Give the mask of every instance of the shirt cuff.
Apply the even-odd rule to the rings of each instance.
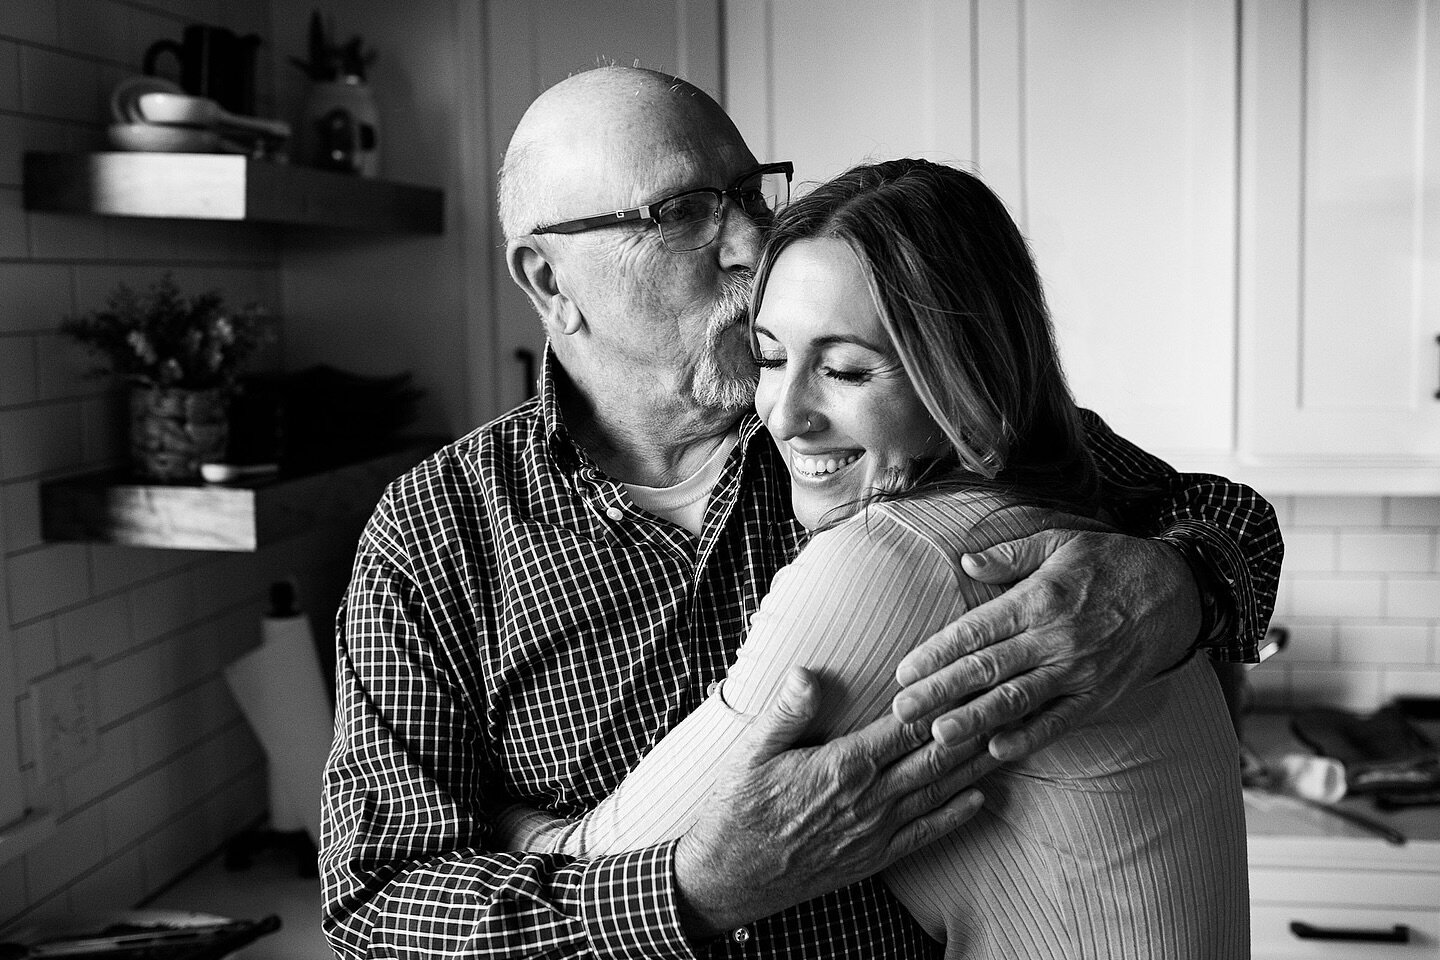
[[[696,960],[696,955],[682,929],[674,880],[674,863],[677,840],[664,844],[588,861],[581,880],[582,919],[595,955],[606,960],[639,960],[653,958],[676,958],[680,960]]]
[[[1258,623],[1258,607],[1251,578],[1240,550],[1227,536],[1208,525],[1193,521],[1182,521],[1168,528],[1155,538],[1177,548],[1194,574],[1203,606],[1210,604],[1209,617],[1202,617],[1204,634],[1196,638],[1194,647],[1209,650],[1217,659],[1233,661],[1254,660],[1258,655],[1259,640],[1263,629]]]

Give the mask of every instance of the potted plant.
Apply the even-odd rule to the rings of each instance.
[[[256,305],[229,309],[218,290],[185,297],[168,273],[142,294],[121,283],[111,294],[106,308],[63,320],[61,331],[99,354],[104,362],[94,372],[119,375],[130,382],[130,450],[132,470],[142,479],[182,483],[198,479],[200,463],[224,460],[228,435],[227,405],[242,360],[270,338],[269,312]]]

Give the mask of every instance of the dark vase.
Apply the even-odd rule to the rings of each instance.
[[[135,386],[130,395],[130,455],[132,471],[139,479],[166,482],[192,482],[200,479],[200,464],[208,462],[219,462],[225,459],[228,437],[227,396],[220,389],[200,390],[170,387]]]

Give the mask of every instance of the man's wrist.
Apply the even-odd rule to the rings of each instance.
[[[1233,632],[1235,620],[1232,599],[1218,571],[1197,543],[1189,538],[1177,537],[1160,538],[1175,550],[1185,563],[1193,578],[1199,603],[1199,624],[1190,645],[1191,650],[1205,649],[1219,645]]]
[[[668,960],[695,960],[696,954],[681,924],[674,882],[674,840],[660,845],[575,862],[581,870],[580,891],[580,911],[593,956],[610,958],[664,958]]]

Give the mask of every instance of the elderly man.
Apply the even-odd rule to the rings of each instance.
[[[1115,488],[1150,482],[1169,491],[1129,504],[1163,540],[1060,531],[976,557],[1002,579],[1048,561],[1018,588],[932,641],[905,664],[895,717],[824,745],[799,747],[816,689],[803,674],[755,725],[746,758],[732,768],[706,819],[678,841],[620,855],[583,859],[501,852],[494,839],[495,811],[514,800],[570,817],[594,805],[722,676],[773,574],[797,550],[801,531],[789,514],[787,473],[750,410],[754,374],[745,328],[747,292],[768,215],[760,196],[784,165],[761,166],[718,105],[687,83],[649,71],[609,67],[574,76],[541,95],[522,119],[507,152],[500,198],[510,272],[536,307],[550,341],[537,398],[449,446],[391,486],[363,534],[338,634],[336,742],[327,766],[322,851],[327,933],[341,956],[933,957],[930,943],[871,874],[965,820],[975,809],[966,785],[993,760],[973,753],[977,736],[1030,717],[1020,733],[992,744],[995,755],[1013,755],[1056,735],[1077,710],[1094,709],[1188,653],[1163,637],[1229,638],[1237,657],[1250,650],[1272,604],[1280,550],[1272,513],[1254,494],[1211,477],[1188,483],[1092,422],[1097,457]],[[993,692],[939,716],[974,691],[998,684]]]

